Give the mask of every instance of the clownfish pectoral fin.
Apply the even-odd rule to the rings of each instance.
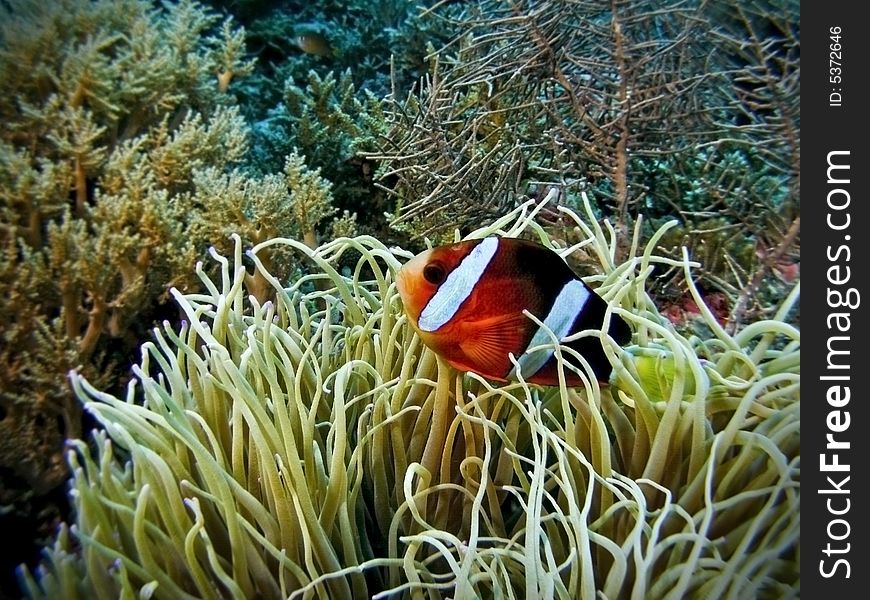
[[[459,345],[467,358],[468,365],[462,365],[468,369],[493,378],[503,379],[512,367],[508,355],[512,351],[516,357],[523,351],[527,330],[531,322],[523,313],[511,313],[483,319],[472,323],[462,324],[462,340]]]

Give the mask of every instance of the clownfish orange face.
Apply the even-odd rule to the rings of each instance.
[[[403,266],[398,275],[397,287],[409,320],[425,344],[455,367],[501,381],[522,376],[525,380],[546,385],[558,385],[558,370],[552,350],[527,351],[550,341],[549,335],[522,312],[527,310],[543,322],[560,339],[585,329],[601,329],[607,305],[595,292],[579,279],[557,253],[536,243],[508,238],[489,237],[435,248],[421,253]],[[567,346],[576,350],[588,361],[598,379],[607,380],[612,370],[598,337],[590,336],[569,342]],[[619,316],[611,315],[608,333],[619,344],[627,343],[631,335],[629,327]],[[579,385],[580,378],[565,371],[569,385]],[[517,358],[519,373],[509,358],[510,352]]]
[[[403,266],[398,275],[397,287],[409,319],[425,344],[440,354],[448,353],[453,343],[451,332],[462,324],[462,319],[450,319],[451,306],[462,303],[472,283],[468,281],[472,264],[482,258],[480,251],[471,256],[472,249],[478,245],[476,240],[431,249],[418,255]],[[466,267],[456,270],[464,261]],[[448,282],[448,277],[455,272]]]

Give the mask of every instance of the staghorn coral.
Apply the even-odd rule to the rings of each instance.
[[[285,79],[282,103],[269,111],[267,118],[257,121],[252,128],[252,151],[248,160],[253,170],[266,170],[275,163],[274,156],[300,155],[308,165],[322,173],[333,185],[335,204],[351,213],[365,210],[368,214],[367,223],[371,229],[378,229],[378,212],[374,209],[381,200],[371,184],[372,166],[357,158],[359,149],[371,146],[373,133],[380,125],[379,102],[372,94],[361,94],[356,91],[349,70],[336,77],[333,71],[322,77],[312,69],[307,76],[307,83],[301,87],[292,77]]]
[[[380,99],[389,92],[391,83],[404,89],[426,69],[427,42],[448,37],[440,23],[415,14],[415,5],[401,0],[356,3],[338,2],[231,3],[231,9],[244,18],[248,33],[248,45],[259,58],[254,72],[237,89],[243,114],[252,124],[252,147],[245,166],[252,172],[273,173],[291,150],[303,155],[308,165],[319,169],[332,183],[336,206],[341,210],[368,214],[359,224],[364,232],[381,237],[392,235],[382,215],[389,207],[382,192],[373,186],[373,164],[359,156],[360,152],[374,150],[373,137],[384,130]],[[299,36],[314,36],[324,48],[314,48],[314,54],[302,50]]]
[[[454,371],[421,345],[402,315],[394,280],[403,253],[367,236],[339,239],[314,249],[293,239],[277,238],[257,244],[247,255],[272,287],[274,301],[262,302],[248,292],[240,238],[230,259],[213,252],[221,273],[211,278],[200,265],[201,293],[172,293],[185,318],[180,327],[165,322],[145,345],[125,400],[100,391],[77,373],[70,374],[78,395],[106,431],[94,434],[94,447],[77,440],[69,454],[77,522],[62,528],[37,576],[21,573],[30,597],[329,597],[597,597],[796,597],[798,593],[800,333],[783,320],[798,298],[799,286],[786,298],[774,319],[753,323],[732,336],[716,323],[691,283],[692,262],[656,255],[656,244],[673,222],[659,230],[643,248],[635,235],[627,261],[614,259],[619,241],[610,223],[600,228],[587,201],[583,218],[562,207],[583,242],[557,250],[566,257],[582,247],[598,259],[601,274],[591,278],[616,312],[634,324],[634,345],[611,348],[614,373],[610,386],[537,388],[520,382],[500,385]],[[659,313],[644,289],[655,264],[680,266],[712,334],[706,339],[682,337]],[[551,244],[537,218],[543,206],[529,202],[472,235],[529,235]],[[287,286],[263,269],[262,253],[283,246],[311,259],[319,270]],[[341,276],[334,267],[351,249],[361,256],[351,276]],[[563,369],[583,369],[581,358],[555,344]],[[327,283],[309,292],[311,279]]]
[[[245,21],[248,32],[248,44],[259,60],[253,82],[263,77],[272,81],[305,80],[312,69],[322,76],[329,71],[350,71],[357,88],[369,90],[381,97],[389,91],[391,71],[399,80],[399,85],[404,88],[425,71],[428,43],[438,40],[447,41],[450,36],[443,25],[421,15],[421,6],[402,0],[378,0],[374,2],[352,2],[324,0],[315,3],[290,0],[282,3],[262,2],[256,10],[245,11],[236,1],[230,10]],[[324,41],[331,51],[322,53],[306,53],[300,45],[299,35],[314,34]],[[257,86],[263,88],[264,96],[259,99],[271,108],[280,93],[269,86]]]

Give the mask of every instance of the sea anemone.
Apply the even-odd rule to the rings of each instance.
[[[730,336],[690,288],[712,337],[685,339],[658,311],[644,289],[656,263],[681,266],[689,283],[694,262],[658,256],[656,246],[667,225],[641,249],[636,232],[628,260],[615,265],[617,238],[611,226],[597,224],[587,201],[584,218],[560,206],[586,240],[570,248],[557,248],[535,217],[543,205],[529,202],[470,236],[530,236],[566,256],[582,250],[598,258],[602,274],[587,278],[634,331],[632,346],[606,346],[615,371],[608,386],[587,377],[584,387],[539,387],[520,382],[500,384],[454,370],[423,346],[406,322],[395,286],[395,274],[407,254],[369,237],[342,238],[313,249],[295,239],[271,239],[243,254],[239,238],[231,259],[212,252],[222,275],[214,282],[199,265],[203,293],[172,293],[185,318],[180,325],[165,323],[143,347],[125,400],[97,390],[75,372],[69,378],[87,410],[103,427],[90,442],[71,441],[73,525],[64,526],[35,576],[22,568],[22,583],[31,597],[295,598],[406,597],[652,598],[791,597],[799,596],[799,331],[785,322],[800,293],[798,284],[772,320],[755,322]],[[287,286],[266,270],[258,256],[272,245],[290,248],[312,263],[312,273]],[[247,293],[245,261],[270,285],[270,300]],[[583,359],[552,339],[561,367],[585,373]],[[339,259],[359,256],[350,275],[340,274]]]

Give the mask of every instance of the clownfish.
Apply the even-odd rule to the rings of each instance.
[[[556,252],[537,243],[511,238],[488,237],[437,247],[423,252],[404,264],[397,274],[397,287],[410,323],[427,346],[457,369],[476,373],[492,380],[505,381],[521,376],[526,381],[543,385],[558,385],[558,372],[553,350],[527,351],[553,339],[522,311],[527,310],[547,326],[560,340],[581,330],[601,329],[608,304],[579,278]],[[598,381],[607,381],[612,370],[598,337],[588,336],[566,343],[587,359]],[[612,313],[607,334],[622,346],[631,339],[631,329],[621,317]],[[580,377],[566,368],[564,374],[568,385],[581,385]],[[518,370],[509,359],[510,352],[516,358]]]

